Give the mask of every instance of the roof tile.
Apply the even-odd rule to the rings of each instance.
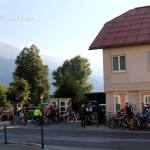
[[[130,37],[128,36],[138,35],[139,29],[133,29],[129,31],[128,30],[127,36]]]
[[[141,23],[137,24],[132,24],[130,28],[131,29],[129,30],[140,29],[141,25]]]
[[[120,31],[117,33],[117,37],[125,37],[126,36],[128,32],[126,31]]]
[[[141,28],[139,32],[140,35],[146,34],[150,34],[150,27],[146,28]]]
[[[118,37],[117,39],[116,37],[113,43],[113,45],[117,45],[115,44],[122,45],[124,42],[124,37]]]
[[[141,7],[130,10],[113,19],[106,23],[95,39],[90,46],[89,49],[112,48],[111,47],[131,46],[132,45],[150,44],[150,6],[145,6],[147,7]]]
[[[142,35],[137,36],[137,42],[147,42],[150,36],[149,34],[144,34],[144,36]]]
[[[125,38],[124,43],[124,44],[128,44],[127,45],[131,43],[136,42],[137,36],[138,35],[134,35],[132,36],[128,36],[128,38]]]
[[[143,23],[148,22],[146,23],[150,23],[150,16],[149,18],[145,18],[142,20],[141,20]]]
[[[150,27],[150,26],[149,22],[144,22],[143,24],[142,22],[141,28],[143,28]]]

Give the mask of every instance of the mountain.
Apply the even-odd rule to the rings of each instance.
[[[15,59],[12,59],[0,58],[0,84],[7,86],[9,85],[9,83],[13,81],[12,76],[12,72],[14,71],[15,67]],[[0,51],[1,53],[1,49]]]
[[[0,56],[1,58],[12,59],[16,59],[16,56],[19,55],[19,54],[21,50],[20,50],[17,48],[11,45],[3,43],[0,42]]]
[[[17,54],[18,56],[21,50],[18,49],[8,44],[0,43],[0,84],[7,86],[9,85],[9,83],[13,81],[12,76],[12,74],[15,70],[15,61]],[[51,56],[45,55],[41,55],[42,60],[44,65],[48,65],[49,67],[49,76],[48,76],[50,84],[51,84],[50,92],[51,96],[54,92],[55,90],[55,88],[51,83],[54,81],[52,77],[52,72],[57,69],[57,67],[61,66],[63,62],[63,60]],[[94,85],[94,87],[92,92],[102,92],[104,91],[103,84],[103,77],[99,76],[100,75],[94,74],[92,73],[89,78],[89,82]],[[93,72],[99,72],[101,71],[97,69],[99,68],[95,68]],[[12,55],[9,55],[10,54]]]
[[[96,75],[90,75],[89,80],[90,83],[93,84],[94,87],[93,88],[92,92],[104,92],[104,86],[103,77]]]

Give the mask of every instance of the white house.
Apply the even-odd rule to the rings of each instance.
[[[89,50],[103,49],[104,79],[104,90],[106,93],[106,110],[114,113],[124,106],[126,102],[128,102],[137,107],[137,111],[141,113],[143,105],[150,102],[150,5],[145,7],[141,7],[130,10],[126,12],[106,23],[92,43],[89,48]]]

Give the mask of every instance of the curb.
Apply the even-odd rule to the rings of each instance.
[[[4,141],[0,141],[0,144],[13,144],[24,145],[37,147],[41,148],[41,145],[39,144],[34,143],[22,142],[9,142],[5,143]]]
[[[17,142],[13,141],[15,142],[7,142],[6,144],[15,144],[13,145],[17,144],[15,145],[21,145],[34,147],[41,148],[41,150],[42,150],[42,148],[41,144],[32,143],[24,142]],[[44,150],[59,150],[61,149],[53,148],[49,148],[49,146],[45,145],[44,148]],[[0,141],[0,144],[4,144],[6,143],[4,141]]]

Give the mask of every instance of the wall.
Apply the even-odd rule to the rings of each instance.
[[[150,52],[150,45],[146,45],[144,46],[134,46],[118,48],[105,49],[103,50],[104,76],[104,90],[107,91],[134,91],[145,90],[149,90],[150,86],[150,70],[148,70],[148,64],[147,57],[147,53]],[[122,72],[116,73],[112,71],[112,56],[114,56],[115,55],[126,55],[126,72]]]

